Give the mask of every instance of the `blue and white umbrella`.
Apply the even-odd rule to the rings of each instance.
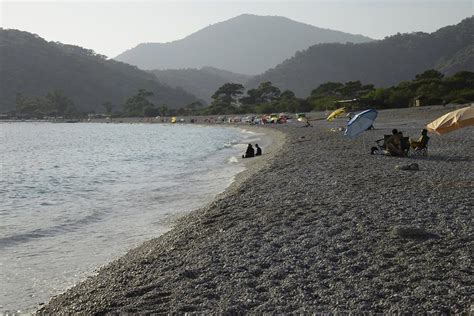
[[[369,109],[355,115],[348,123],[344,135],[353,138],[357,136],[366,130],[371,127],[377,116],[378,112],[374,109]]]

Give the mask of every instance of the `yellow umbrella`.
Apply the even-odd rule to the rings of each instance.
[[[444,134],[467,126],[474,125],[474,107],[470,106],[453,111],[448,113],[444,115],[432,122],[427,125],[428,131],[433,132],[439,134]]]
[[[344,106],[343,108],[340,108],[334,111],[327,117],[327,121],[331,121],[333,120],[342,114],[345,113],[346,110]]]

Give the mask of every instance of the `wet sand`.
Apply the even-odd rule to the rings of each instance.
[[[407,312],[416,313],[439,312],[445,313],[470,312],[473,288],[472,265],[473,234],[472,193],[474,186],[474,128],[466,128],[443,136],[431,135],[428,157],[395,158],[368,154],[375,141],[395,128],[416,139],[425,124],[454,108],[431,107],[380,111],[374,128],[352,141],[329,129],[346,125],[342,119],[331,122],[315,120],[310,128],[289,124],[268,128],[285,144],[275,151],[255,160],[231,187],[208,206],[181,218],[172,230],[160,237],[147,242],[99,270],[97,274],[50,301],[41,311],[46,313],[69,312],[97,313],[115,312],[192,313],[219,313],[360,312]],[[400,170],[397,166],[418,163],[420,171]]]

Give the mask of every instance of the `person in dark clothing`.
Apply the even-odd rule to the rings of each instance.
[[[387,140],[386,144],[386,148],[388,152],[391,156],[403,156],[403,152],[401,144],[401,140],[403,136],[397,129],[393,129],[392,132],[392,136]]]
[[[420,137],[418,140],[410,140],[410,142],[411,148],[416,149],[421,149],[426,147],[428,143],[429,139],[428,134],[427,136],[428,132],[426,129],[423,129]]]
[[[255,156],[255,153],[254,149],[251,144],[248,144],[248,145],[245,155],[242,156],[242,158],[250,158]]]
[[[259,148],[258,144],[255,144],[256,150],[256,155],[254,156],[258,156],[262,155],[262,151],[260,147]]]

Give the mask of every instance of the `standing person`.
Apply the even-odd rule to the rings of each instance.
[[[255,144],[256,150],[256,155],[254,156],[258,156],[262,155],[262,151],[258,144]]]
[[[248,144],[248,145],[245,155],[242,156],[242,158],[250,158],[255,156],[254,148],[253,148],[251,144]]]

